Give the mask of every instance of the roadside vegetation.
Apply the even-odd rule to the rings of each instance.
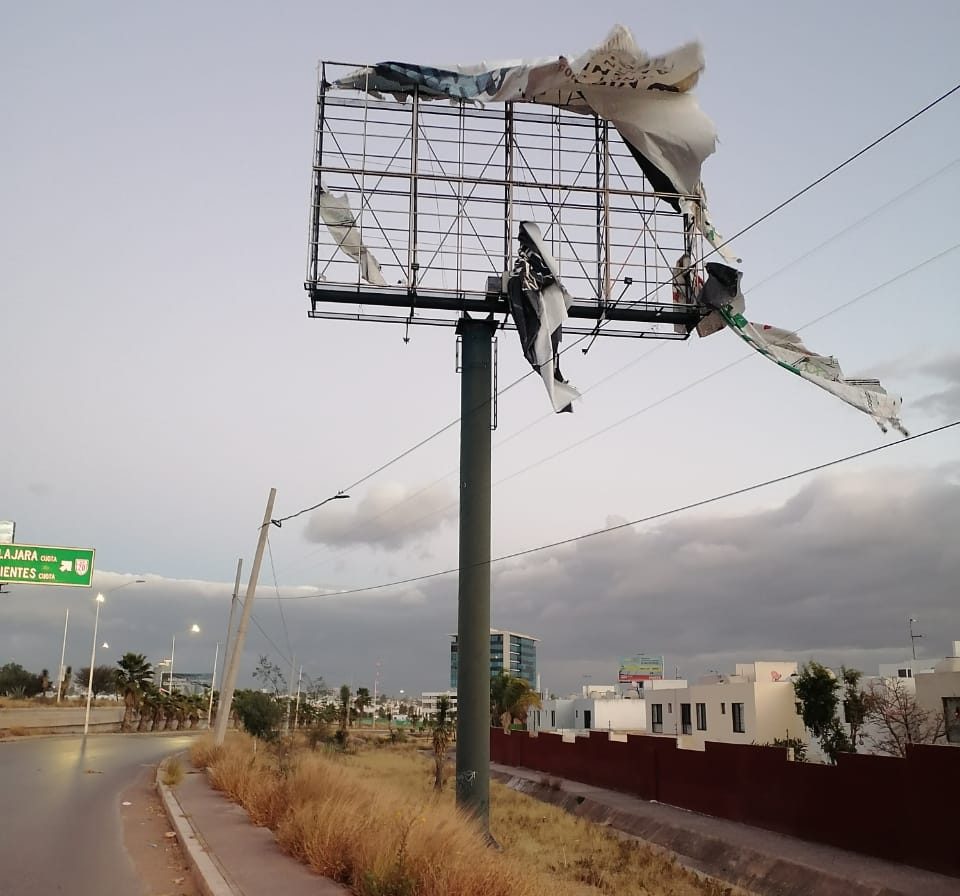
[[[437,790],[433,735],[400,739],[386,732],[366,740],[351,736],[345,746],[338,745],[333,727],[329,728],[329,742],[314,750],[304,735],[266,745],[238,732],[219,749],[205,736],[190,750],[194,765],[207,768],[212,785],[246,808],[253,821],[274,831],[282,848],[321,874],[345,884],[358,896],[566,896],[602,893],[626,896],[728,896],[736,891],[717,882],[701,880],[660,853],[492,781],[490,830],[502,849],[492,851],[472,822],[457,811],[451,786]]]

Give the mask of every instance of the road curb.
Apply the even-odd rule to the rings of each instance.
[[[199,832],[195,830],[189,818],[183,811],[173,789],[162,782],[162,775],[168,759],[160,763],[157,770],[156,781],[158,791],[168,817],[177,835],[192,873],[198,885],[205,896],[242,896],[227,880],[223,872],[213,858]],[[182,760],[186,758],[186,754],[177,754]]]

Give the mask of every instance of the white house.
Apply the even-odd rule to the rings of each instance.
[[[420,710],[422,715],[428,717],[435,715],[438,709],[438,703],[441,697],[446,697],[450,702],[450,711],[455,713],[457,709],[457,692],[455,688],[442,691],[434,692],[422,692],[420,696]]]
[[[646,733],[648,729],[648,708],[645,700],[633,689],[623,696],[617,693],[616,685],[585,685],[582,689],[582,696],[543,700],[539,710],[530,710],[527,719],[527,729],[532,732],[549,731],[583,733],[593,730],[602,730],[624,733]],[[644,681],[644,690],[668,687],[686,686],[686,680]]]
[[[960,745],[960,641],[953,641],[952,646],[952,655],[937,663],[932,672],[916,675],[915,682],[917,703],[924,709],[944,716],[946,725],[946,743]]]
[[[711,674],[688,686],[671,688],[644,688],[643,694],[647,707],[648,733],[676,737],[680,747],[703,750],[706,741],[729,743],[770,743],[776,739],[797,738],[808,741],[790,676],[797,674],[797,662],[758,662],[737,664],[734,675]]]

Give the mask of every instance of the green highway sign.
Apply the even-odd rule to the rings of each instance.
[[[95,549],[30,545],[9,543],[0,545],[0,582],[14,584],[55,585],[81,587],[90,587],[92,583]]]

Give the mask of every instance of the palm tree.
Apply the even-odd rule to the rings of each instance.
[[[61,700],[65,699],[67,690],[70,684],[72,676],[72,666],[67,665],[63,674],[63,678],[60,684],[60,698]]]
[[[507,686],[505,697],[505,708],[511,718],[521,724],[525,724],[529,709],[541,707],[541,701],[540,697],[527,681],[521,678],[511,678]]]
[[[365,709],[370,704],[371,700],[370,693],[368,689],[364,687],[359,687],[354,702],[360,718],[359,724],[362,726],[362,721]]]
[[[153,671],[151,664],[147,661],[145,655],[128,652],[117,662],[118,669],[114,671],[118,691],[123,691],[125,708],[122,726],[123,731],[131,731],[134,713],[139,711],[141,699],[152,681]]]
[[[160,695],[155,688],[151,688],[141,696],[140,715],[137,731],[142,732],[151,730],[155,721],[158,705]]]
[[[434,791],[439,792],[443,791],[444,779],[443,774],[447,751],[452,733],[452,723],[449,717],[451,704],[449,697],[443,696],[438,699],[437,706],[437,711],[432,723],[432,734],[435,770]]]
[[[501,724],[507,731],[514,720],[524,724],[529,708],[541,706],[540,697],[525,679],[503,673],[491,681],[491,725]]]
[[[345,733],[349,723],[349,716],[351,692],[349,685],[343,684],[340,689],[340,731]]]

